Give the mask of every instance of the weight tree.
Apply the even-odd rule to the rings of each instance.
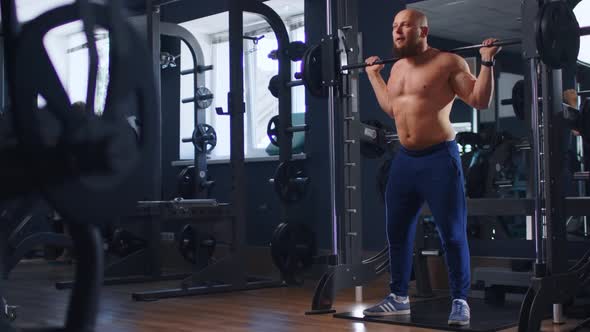
[[[229,255],[212,264],[197,271],[182,281],[179,288],[132,293],[132,297],[136,300],[147,301],[164,298],[205,294],[282,286],[282,282],[277,280],[253,278],[246,275],[246,258],[244,250],[245,242],[246,195],[245,191],[246,179],[244,160],[244,133],[243,64],[243,22],[242,15],[245,10],[266,15],[264,5],[256,2],[256,6],[248,7],[238,0],[230,2],[229,17],[230,73],[230,92],[228,96],[228,110],[216,109],[218,115],[230,115],[230,151],[231,187],[230,203],[219,203],[215,200],[207,199],[192,199],[169,201],[151,201],[139,202],[138,210],[146,216],[153,218],[167,217],[168,219],[183,218],[199,219],[199,221],[214,220],[231,223],[231,243]],[[160,6],[148,7],[148,31],[151,31],[153,59],[158,59],[153,70],[160,71],[159,63],[160,55],[159,41],[162,25],[169,35],[170,29],[166,30],[167,23],[160,22]],[[198,72],[199,67],[192,69]]]

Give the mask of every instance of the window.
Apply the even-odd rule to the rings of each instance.
[[[77,21],[56,28],[49,31],[44,39],[44,44],[50,59],[63,86],[67,93],[71,103],[86,100],[89,64],[87,43],[85,35],[83,31],[83,25],[81,21]],[[109,47],[108,31],[101,28],[95,28],[95,38],[98,56],[98,66],[95,99],[95,112],[100,115],[104,109],[108,85]],[[47,102],[39,95],[38,105],[42,108]]]
[[[590,25],[590,0],[582,0],[576,5],[574,9],[574,13],[581,27],[585,27]],[[590,66],[590,35],[580,36],[580,49],[578,57],[578,61],[587,66]]]
[[[68,45],[67,54],[67,68],[68,78],[66,88],[71,102],[85,101],[88,83],[89,55],[85,36],[83,32],[79,32],[68,36],[67,41]],[[95,98],[94,109],[96,114],[100,115],[104,110],[106,99],[108,83],[109,49],[109,44],[108,33],[105,31],[97,31],[95,34],[97,51],[99,60],[97,74]]]
[[[270,142],[266,134],[267,124],[272,117],[278,114],[278,100],[267,89],[270,78],[278,73],[278,62],[269,58],[269,53],[277,48],[277,42],[274,33],[263,19],[256,15],[244,13],[244,35],[260,38],[256,43],[251,39],[244,38],[244,95],[245,105],[244,134],[244,149],[246,158],[266,156],[265,150]],[[199,86],[205,86],[212,91],[214,98],[211,106],[206,111],[206,123],[214,127],[217,133],[217,146],[210,154],[210,159],[228,159],[230,154],[230,118],[226,115],[218,116],[214,108],[220,107],[227,111],[227,94],[229,90],[229,64],[228,19],[227,12],[180,24],[195,36],[201,47],[205,58],[205,65],[213,65],[214,69],[205,73],[205,82],[199,82]],[[273,6],[273,0],[266,2],[281,15],[290,35],[290,41],[304,41],[303,9],[303,1],[295,1],[284,7]],[[191,137],[193,130],[194,119],[193,104],[181,104],[179,144],[180,148],[179,159],[194,159],[194,149],[192,145],[180,141],[184,137]],[[305,93],[303,85],[292,88],[292,113],[305,113]],[[194,89],[191,75],[181,76],[181,99],[193,94]],[[190,69],[193,65],[188,47],[181,42],[181,70]],[[292,63],[292,74],[300,70],[300,62]]]
[[[255,37],[261,35],[265,36],[255,44],[250,40],[246,40],[244,45],[245,55],[246,112],[250,115],[247,119],[248,132],[247,136],[251,141],[246,150],[248,155],[262,155],[269,142],[266,132],[267,124],[272,117],[278,114],[278,99],[271,95],[266,87],[271,78],[278,73],[278,62],[267,57],[269,53],[277,48],[277,41],[274,34],[269,30],[251,34]],[[305,91],[303,86],[292,87],[292,113],[305,113],[305,102],[304,97]],[[302,24],[302,17],[294,17],[287,26],[290,32],[290,41],[304,41],[304,28]],[[292,66],[291,71],[292,75],[300,70],[300,62],[291,62]]]

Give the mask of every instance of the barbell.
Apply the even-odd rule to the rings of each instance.
[[[590,34],[590,27],[580,27],[572,10],[564,1],[548,2],[542,7],[537,19],[535,39],[539,56],[544,63],[554,69],[560,69],[575,62],[579,53],[580,43],[579,37]],[[308,47],[302,57],[300,72],[295,74],[297,80],[282,82],[275,76],[269,85],[269,89],[276,97],[281,83],[288,87],[304,85],[311,95],[323,98],[327,97],[328,86],[336,83],[323,78],[322,43],[328,43],[328,47],[340,50],[344,49],[337,43],[344,43],[338,38],[324,38],[321,43]],[[337,57],[335,69],[338,75],[347,74],[349,70],[361,69],[368,66],[386,64],[397,62],[400,58],[394,57],[376,61],[370,64],[363,63],[340,65]],[[501,47],[522,44],[522,39],[513,38],[512,39],[498,40],[487,47]],[[474,51],[487,46],[482,44],[473,45],[444,50],[443,52],[458,53]],[[338,52],[329,52],[334,54]]]
[[[580,37],[584,35],[590,34],[590,27],[580,27],[573,12],[565,2],[550,2],[544,5],[541,9],[537,24],[537,33],[536,35],[537,47],[540,57],[544,63],[555,69],[560,69],[567,65],[575,62],[579,53],[580,43]],[[371,64],[364,63],[342,66],[340,71],[362,68],[373,65],[393,63],[401,59],[396,57],[377,61]],[[518,38],[511,38],[513,39],[499,40],[486,47],[501,47],[521,44],[522,40]],[[455,48],[447,50],[444,52],[457,53],[478,50],[486,46],[482,44],[473,45]]]
[[[344,71],[354,69],[364,68],[368,66],[393,63],[401,59],[402,58],[396,57],[391,58],[378,60],[370,64],[362,63],[347,65],[341,67],[341,72]],[[486,46],[486,45],[481,44],[467,46],[455,48],[447,50],[444,52],[457,53],[470,51],[477,50]],[[520,44],[522,40],[518,39],[508,39],[504,40],[497,41],[489,45],[486,47],[500,47]]]

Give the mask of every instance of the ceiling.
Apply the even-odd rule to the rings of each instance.
[[[517,0],[426,0],[408,4],[407,7],[423,11],[428,18],[431,35],[472,44],[480,44],[484,39],[492,37],[499,39],[520,38],[521,25],[520,18],[520,7],[521,1]],[[519,52],[519,46],[506,47],[505,51]]]

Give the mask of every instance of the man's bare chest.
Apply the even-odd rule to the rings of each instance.
[[[394,96],[411,95],[424,95],[435,94],[448,91],[449,82],[449,72],[440,66],[432,65],[421,67],[405,67],[392,72],[392,76],[389,82],[388,87],[389,93]]]

